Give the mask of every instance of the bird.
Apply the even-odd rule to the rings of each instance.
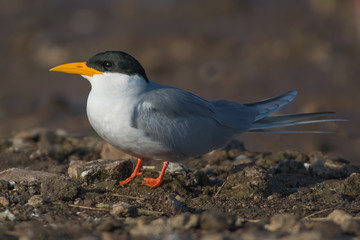
[[[80,75],[89,81],[91,85],[91,90],[87,99],[87,116],[91,125],[101,138],[118,149],[137,158],[137,163],[131,175],[118,183],[123,186],[142,174],[141,169],[144,159],[159,160],[163,162],[162,170],[157,178],[144,178],[142,184],[154,189],[161,185],[169,162],[180,162],[190,157],[202,155],[224,146],[233,139],[244,132],[298,133],[297,131],[275,130],[273,128],[324,122],[341,121],[343,119],[317,119],[333,113],[328,112],[301,113],[277,115],[270,115],[294,100],[298,91],[290,91],[278,96],[256,102],[243,104],[227,100],[208,101],[190,92],[177,88],[157,83],[148,78],[143,67],[134,57],[123,51],[106,51],[95,54],[85,62],[77,62],[62,64],[49,70],[54,71]],[[320,133],[316,131],[307,131],[313,133]]]

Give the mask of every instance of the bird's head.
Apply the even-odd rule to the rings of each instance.
[[[73,74],[78,74],[89,80],[92,85],[97,84],[96,82],[99,82],[105,79],[112,81],[116,81],[116,79],[125,78],[134,76],[136,78],[140,77],[140,79],[146,82],[149,82],[144,69],[138,61],[130,55],[124,52],[120,51],[105,51],[97,54],[93,56],[86,62],[80,62],[68,63],[57,66],[49,70],[52,71],[63,72]]]

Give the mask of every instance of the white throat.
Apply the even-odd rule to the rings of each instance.
[[[128,95],[135,94],[139,94],[144,91],[147,86],[147,83],[145,79],[139,75],[135,74],[136,75],[129,75],[120,73],[116,73],[106,72],[107,73],[93,75],[92,77],[84,75],[81,75],[88,80],[92,86],[91,93],[95,93],[100,95],[104,94],[106,96],[110,96],[112,97],[122,95],[123,98],[123,94]]]

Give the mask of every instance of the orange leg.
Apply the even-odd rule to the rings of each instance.
[[[144,159],[142,158],[138,158],[138,161],[136,166],[132,174],[131,175],[131,176],[124,180],[119,182],[119,183],[121,186],[124,185],[128,183],[138,176],[142,174],[140,171],[140,169],[143,163]]]
[[[158,178],[144,178],[144,180],[142,184],[140,185],[145,185],[150,187],[152,189],[156,188],[160,186],[163,180],[163,178],[165,174],[166,169],[168,166],[169,162],[164,162],[163,165],[161,172]]]

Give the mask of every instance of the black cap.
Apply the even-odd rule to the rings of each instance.
[[[86,65],[99,71],[104,72],[114,72],[121,73],[129,75],[133,75],[137,74],[143,77],[147,82],[149,81],[147,77],[144,69],[138,61],[130,55],[124,52],[120,51],[106,51],[97,54],[93,56],[87,61]]]

